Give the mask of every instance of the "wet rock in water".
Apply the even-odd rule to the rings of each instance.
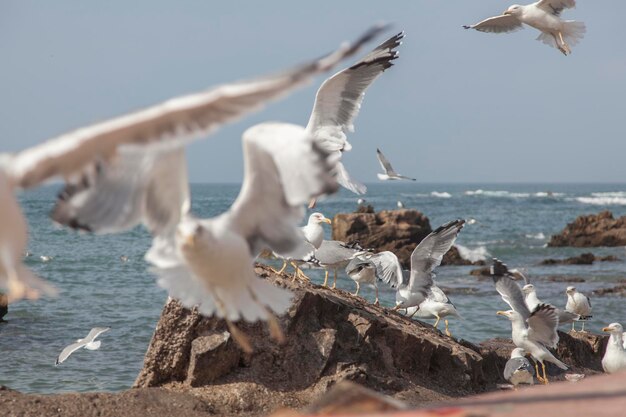
[[[8,298],[5,294],[0,292],[0,322],[4,322],[4,318],[8,312]]]
[[[490,267],[482,267],[484,268],[479,268],[473,269],[470,271],[470,275],[478,277],[480,279],[485,279],[491,277],[491,272]]]
[[[440,286],[440,288],[445,294],[450,295],[474,295],[479,293],[479,289],[475,287],[452,287]]]
[[[417,244],[432,231],[428,217],[415,209],[384,210],[377,213],[360,208],[356,213],[343,213],[335,215],[333,222],[332,239],[347,242],[359,242],[363,248],[371,248],[378,252],[388,250],[394,252],[404,268],[410,268],[410,257]],[[442,265],[461,265],[484,264],[484,262],[473,263],[461,257],[457,248],[453,247],[443,258]]]
[[[595,290],[591,294],[601,296],[606,295],[612,295],[617,296],[626,297],[626,284],[622,284],[609,288],[603,288]]]
[[[545,280],[550,282],[565,283],[581,283],[586,282],[586,279],[580,277],[564,275],[560,275],[558,276],[550,276],[545,279]]]
[[[361,205],[356,208],[355,213],[375,213],[375,210],[373,206],[371,205]]]
[[[562,232],[551,237],[548,246],[555,247],[571,246],[572,247],[593,247],[606,246],[613,247],[626,245],[626,216],[615,219],[610,211],[604,211],[596,215],[586,215],[580,216],[566,226]]]
[[[481,355],[426,325],[374,305],[361,298],[340,290],[332,290],[306,283],[291,283],[291,279],[277,276],[264,267],[257,267],[257,274],[266,276],[277,285],[288,287],[294,292],[294,302],[288,313],[279,319],[288,341],[281,347],[269,338],[267,327],[264,323],[238,323],[240,329],[248,335],[255,350],[252,355],[243,354],[235,343],[212,350],[203,348],[199,352],[210,352],[213,363],[230,361],[223,374],[199,387],[192,389],[190,375],[194,346],[198,338],[221,334],[227,328],[222,320],[202,317],[197,312],[185,309],[178,302],[170,300],[165,307],[145,358],[144,366],[135,383],[136,387],[164,386],[179,390],[190,390],[215,406],[217,411],[224,414],[261,414],[283,407],[302,408],[339,381],[349,380],[414,405],[441,400],[484,390]],[[233,367],[233,355],[240,355],[238,363]]]
[[[591,253],[583,253],[583,254],[576,256],[563,259],[546,259],[539,264],[544,265],[592,265],[595,261],[604,262],[615,262],[621,260],[614,256],[610,255],[602,257],[598,257]]]

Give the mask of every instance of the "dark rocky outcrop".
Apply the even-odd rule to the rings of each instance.
[[[4,318],[8,313],[8,298],[4,293],[0,293],[0,322],[4,322]]]
[[[554,276],[550,276],[546,278],[545,279],[545,280],[550,282],[567,283],[579,283],[586,282],[586,279],[579,277],[567,275],[558,275]]]
[[[617,296],[626,297],[626,284],[620,284],[610,288],[603,288],[592,291],[594,295],[604,296],[605,295],[612,295]]]
[[[220,320],[203,317],[196,312],[184,308],[176,301],[169,301],[165,307],[145,358],[144,366],[135,383],[136,387],[166,386],[173,389],[188,390],[208,401],[224,414],[269,411],[278,406],[303,407],[340,380],[349,380],[413,404],[440,400],[485,390],[482,372],[482,357],[476,352],[463,346],[429,326],[376,306],[341,290],[332,290],[306,283],[298,283],[269,273],[269,268],[258,266],[257,273],[294,292],[294,304],[280,320],[288,341],[282,347],[271,341],[264,323],[241,324],[240,328],[250,337],[255,350],[252,355],[244,354],[227,336],[225,324]],[[220,369],[201,369],[210,361]],[[234,396],[246,399],[244,404],[233,400]]]
[[[552,258],[544,260],[539,264],[544,265],[592,265],[595,261],[604,262],[612,262],[619,261],[619,258],[611,255],[600,257],[596,256],[592,253],[582,253],[580,255],[563,259],[552,259]]]
[[[569,246],[576,247],[622,246],[626,245],[626,216],[615,219],[610,211],[604,211],[596,215],[586,215],[580,216],[573,222],[568,224],[562,232],[551,237],[548,246],[557,247]]]
[[[486,279],[491,277],[490,267],[481,267],[483,268],[478,268],[470,270],[470,275],[477,277],[479,279]]]
[[[359,242],[363,248],[373,249],[378,252],[388,250],[395,253],[404,268],[410,268],[410,256],[416,245],[432,231],[428,217],[415,209],[384,210],[377,213],[371,210],[360,207],[358,212],[337,214],[333,220],[332,238],[346,242]],[[462,258],[457,248],[453,247],[443,258],[442,265],[461,265],[484,264],[484,261],[472,262]]]

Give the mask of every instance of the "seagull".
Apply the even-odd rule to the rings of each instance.
[[[328,284],[329,269],[334,270],[334,278],[332,288],[336,288],[337,274],[337,269],[346,267],[352,259],[359,254],[364,253],[363,249],[357,244],[349,245],[344,242],[333,240],[324,240],[320,246],[315,252],[314,257],[325,270],[325,278],[323,284],[325,288]]]
[[[462,26],[466,29],[473,29],[483,32],[500,33],[516,31],[523,28],[524,23],[542,32],[537,39],[550,46],[555,47],[565,55],[571,54],[571,46],[575,46],[584,36],[586,28],[584,23],[570,20],[562,20],[560,16],[564,9],[576,7],[576,0],[541,0],[528,5],[512,5],[501,15],[486,19],[476,24]]]
[[[434,275],[433,270],[440,265],[443,257],[450,250],[465,222],[462,218],[447,223],[434,230],[417,245],[411,256],[411,269],[408,280],[398,268],[389,268],[393,273],[384,274],[381,279],[393,288],[397,289],[395,310],[419,306],[428,296],[433,283]]]
[[[387,251],[375,254],[371,254],[366,252],[358,253],[350,262],[346,267],[346,273],[357,285],[356,291],[353,295],[358,296],[361,283],[372,285],[375,289],[375,305],[379,305],[379,293],[377,283],[377,278],[382,280],[386,279],[390,282],[397,280],[398,275],[402,276],[403,272],[397,257],[393,252]]]
[[[462,318],[455,306],[443,290],[441,290],[434,282],[429,290],[426,299],[416,307],[409,307],[407,310],[407,315],[411,317],[415,316],[419,318],[433,318],[437,319],[433,325],[436,329],[441,319],[444,319],[445,329],[445,334],[452,338],[452,335],[449,329],[449,324],[447,317],[454,316],[452,317]]]
[[[516,347],[523,349],[534,358],[537,378],[541,383],[548,384],[544,361],[552,362],[562,369],[568,369],[566,365],[555,357],[547,348],[556,348],[558,340],[557,328],[558,324],[558,318],[554,307],[546,304],[541,304],[532,312],[527,308],[522,291],[512,278],[507,266],[495,258],[491,269],[491,273],[496,289],[504,301],[511,306],[512,310],[504,311],[498,311],[497,314],[507,317],[511,321],[512,327],[512,339]],[[543,376],[540,376],[537,362],[542,364]]]
[[[405,34],[401,32],[382,43],[357,63],[341,71],[324,81],[317,92],[314,106],[306,130],[314,137],[316,142],[320,147],[328,152],[335,152],[340,159],[343,153],[351,150],[352,146],[347,139],[346,133],[354,131],[354,121],[359,112],[367,89],[384,71],[393,66],[393,61],[399,56],[396,50]],[[356,194],[363,194],[368,190],[365,185],[352,178],[341,162],[338,166],[338,182],[345,188]],[[309,205],[310,209],[315,206],[316,201],[312,200]]]
[[[45,263],[50,262],[53,258],[52,256],[42,255],[41,257],[40,255],[40,260]]]
[[[525,301],[528,308],[531,312],[541,304],[548,304],[538,299],[535,288],[533,284],[528,283],[521,288],[525,296]],[[555,310],[557,314],[559,326],[565,324],[572,323],[573,326],[575,321],[579,321],[587,319],[587,318],[571,312],[555,307]],[[524,277],[525,283],[529,280],[520,272],[516,270],[509,270],[514,277],[516,273]]]
[[[613,323],[608,326],[603,328],[602,331],[610,333],[609,340],[602,361],[603,370],[607,373],[615,373],[626,369],[626,343],[624,340],[625,333],[623,333],[623,328],[621,324],[617,323]]]
[[[101,334],[110,330],[110,327],[96,327],[91,329],[89,333],[86,337],[82,339],[78,339],[76,342],[69,345],[64,348],[56,359],[55,362],[55,366],[59,365],[67,359],[72,353],[81,348],[84,348],[90,350],[95,350],[99,349],[101,345],[101,341],[95,341],[96,338]]]
[[[398,209],[402,209],[405,208],[404,203],[401,201],[397,201],[397,207]]]
[[[503,375],[506,380],[512,383],[515,389],[516,389],[519,384],[525,384],[534,385],[534,379],[535,371],[525,355],[525,351],[520,348],[514,348],[511,354],[511,358],[507,362],[504,369]]]
[[[381,180],[403,180],[401,179],[407,180],[416,181],[416,179],[401,175],[395,172],[393,168],[390,163],[383,154],[380,149],[377,149],[377,157],[380,164],[382,168],[385,172],[385,174],[377,173],[377,177]]]
[[[324,216],[323,214],[318,212],[311,214],[308,220],[307,225],[302,228],[302,231],[306,240],[312,244],[316,249],[319,249],[324,239],[324,230],[322,226],[323,223],[332,224],[332,221]]]
[[[586,319],[590,318],[592,309],[589,297],[577,291],[575,287],[570,286],[566,288],[566,292],[568,299],[566,305],[565,310],[571,313],[577,314]],[[582,321],[582,331],[584,332],[585,321]],[[572,322],[572,330],[575,331],[574,322]]]
[[[101,233],[127,229],[140,222],[144,208],[155,216],[160,208],[143,202],[151,202],[153,194],[166,190],[177,178],[169,179],[167,169],[154,163],[156,150],[164,151],[204,136],[226,123],[233,122],[253,111],[260,109],[265,103],[279,98],[311,81],[313,77],[332,68],[344,58],[353,55],[364,44],[385,28],[378,26],[369,30],[353,44],[345,44],[331,54],[277,74],[251,80],[220,85],[203,92],[175,98],[158,105],[71,132],[15,154],[0,154],[0,229],[0,287],[7,288],[10,301],[26,298],[35,299],[44,294],[55,295],[56,289],[24,267],[21,256],[27,245],[27,223],[15,197],[15,190],[32,188],[59,176],[67,182],[61,194],[62,204],[58,204],[52,216],[55,221],[80,229],[93,230]],[[93,193],[108,187],[114,188],[116,193]],[[153,174],[159,176],[159,181],[149,184],[141,181],[154,178]],[[148,153],[147,148],[156,149]]]

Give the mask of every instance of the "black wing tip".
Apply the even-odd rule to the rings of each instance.
[[[452,221],[451,221],[440,226],[431,233],[435,234],[439,234],[443,232],[444,231],[449,230],[453,228],[458,228],[457,233],[463,228],[466,221],[463,219],[457,219]]]
[[[493,258],[493,262],[490,268],[490,275],[495,276],[503,276],[508,274],[509,272],[507,265],[503,263],[503,262],[496,258]]]
[[[532,316],[542,311],[550,311],[554,312],[556,310],[555,307],[550,304],[544,303],[540,303],[530,314],[530,316]]]
[[[467,29],[465,30],[470,29],[473,27],[470,25],[463,25],[462,28]]]
[[[55,366],[58,366],[60,364],[59,359],[60,358],[56,358],[55,361]]]

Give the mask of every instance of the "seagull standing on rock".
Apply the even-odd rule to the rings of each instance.
[[[602,360],[602,365],[605,372],[610,373],[618,372],[622,370],[626,370],[626,343],[623,338],[624,338],[623,328],[621,324],[617,323],[613,323],[601,330],[610,333],[610,335],[606,350]]]
[[[529,360],[525,356],[525,351],[520,348],[514,348],[511,354],[511,358],[507,362],[503,374],[504,378],[513,384],[515,390],[519,384],[525,384],[534,385],[534,376],[535,372]]]
[[[537,39],[548,45],[556,48],[566,56],[572,53],[570,46],[576,45],[584,36],[586,29],[584,22],[568,20],[562,20],[560,16],[563,10],[569,8],[575,8],[576,4],[575,0],[541,0],[528,5],[512,5],[499,16],[491,17],[473,25],[464,25],[464,29],[474,29],[482,32],[501,33],[512,32],[522,29],[524,23],[542,32]]]
[[[589,297],[577,291],[575,287],[569,286],[566,290],[568,300],[566,304],[566,311],[579,315],[583,318],[589,318],[591,314],[592,309]],[[585,321],[582,321],[582,331],[584,332]],[[574,324],[576,323],[572,322],[572,330],[575,330]]]

